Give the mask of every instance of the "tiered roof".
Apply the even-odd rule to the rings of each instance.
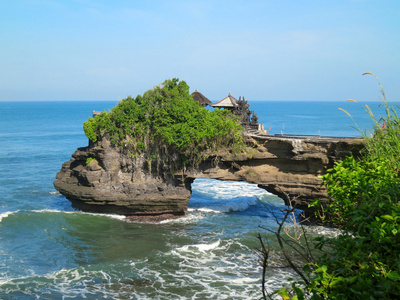
[[[229,93],[229,95],[218,102],[217,103],[213,103],[211,106],[215,107],[224,108],[228,108],[232,109],[238,106],[238,100],[231,95],[231,93]]]
[[[192,93],[193,99],[194,100],[199,102],[199,104],[204,106],[208,105],[212,106],[212,102],[206,97],[196,89],[196,91]]]

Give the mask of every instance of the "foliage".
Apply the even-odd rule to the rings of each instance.
[[[86,160],[86,165],[88,165],[92,162],[90,161],[97,161],[96,158],[90,157],[89,156]]]
[[[332,199],[324,211],[328,216],[326,221],[330,221],[336,225],[354,231],[363,231],[362,226],[373,220],[375,216],[379,216],[392,213],[397,204],[400,193],[399,185],[400,180],[397,168],[393,166],[388,157],[372,158],[364,155],[363,159],[358,161],[353,157],[348,157],[343,161],[338,163],[334,168],[329,170],[322,178],[329,195]]]
[[[375,125],[371,134],[365,134],[365,149],[360,160],[350,157],[339,163],[322,177],[323,181],[331,200],[324,208],[325,222],[333,223],[343,229],[343,233],[334,239],[320,238],[316,242],[314,246],[324,252],[316,261],[309,260],[300,273],[308,280],[301,280],[302,287],[300,294],[292,288],[285,288],[299,299],[305,294],[309,299],[398,299],[400,295],[400,182],[399,172],[400,164],[398,159],[400,155],[400,123],[395,109],[388,104],[382,87],[382,104],[385,108],[386,116],[377,121],[367,105],[366,110],[373,120]]]
[[[238,120],[229,111],[223,110],[209,111],[193,100],[189,92],[189,86],[184,82],[174,78],[144,93],[143,96],[139,95],[135,98],[129,97],[120,101],[111,111],[102,113],[94,118],[90,118],[84,125],[85,135],[94,142],[106,134],[113,144],[129,150],[132,157],[142,154],[149,160],[161,160],[166,156],[169,162],[173,161],[175,165],[182,167],[189,162],[198,162],[206,156],[206,151],[211,152],[224,147],[230,147],[238,150],[242,144],[241,135],[241,128],[238,124]],[[179,158],[173,157],[176,153],[180,153]]]
[[[91,118],[89,117],[88,121],[84,122],[83,127],[86,137],[88,137],[92,142],[96,142],[97,140],[97,135],[95,131],[97,124],[97,119]]]
[[[377,120],[367,105],[366,110],[374,122],[374,127],[371,135],[364,134],[366,145],[361,160],[350,157],[339,163],[322,177],[328,193],[332,200],[326,208],[329,221],[345,229],[345,234],[339,236],[335,243],[334,251],[331,256],[326,255],[318,262],[319,269],[312,271],[318,275],[314,280],[311,289],[326,298],[337,299],[349,298],[354,299],[392,299],[400,297],[400,201],[400,179],[399,175],[400,135],[399,119],[395,109],[388,104],[383,88],[380,84],[382,94],[382,104],[385,108],[386,116]]]

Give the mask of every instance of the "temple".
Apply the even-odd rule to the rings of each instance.
[[[198,102],[199,102],[200,105],[205,106],[212,106],[212,102],[206,97],[196,89],[195,92],[192,93],[193,99],[194,100]]]
[[[239,100],[232,96],[230,92],[229,92],[228,96],[217,102],[213,103],[196,89],[196,90],[193,94],[193,100],[197,101],[200,105],[204,106],[208,105],[215,108],[223,109],[227,109],[239,117],[241,125],[245,128],[247,132],[262,134],[267,134],[266,130],[264,130],[264,125],[258,123],[258,117],[254,111],[250,111],[249,108],[250,104],[243,98],[239,97]]]
[[[234,111],[236,107],[237,109],[238,104],[238,100],[231,95],[231,93],[229,93],[227,97],[224,98],[216,103],[213,103],[211,106],[213,107],[227,109]]]

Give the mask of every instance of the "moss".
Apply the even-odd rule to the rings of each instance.
[[[86,159],[86,165],[89,165],[92,161],[97,162],[96,158],[95,158],[90,157]]]

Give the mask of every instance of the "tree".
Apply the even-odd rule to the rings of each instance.
[[[238,123],[238,119],[228,111],[215,110],[211,112],[198,104],[189,93],[189,86],[183,81],[173,78],[134,98],[128,97],[122,100],[109,112],[104,112],[84,123],[85,135],[94,142],[103,138],[109,138],[113,144],[129,152],[132,156],[143,155],[146,160],[158,162],[163,161],[164,165],[173,164],[177,168],[183,168],[189,163],[195,163],[199,162],[212,152],[225,147],[232,149],[238,149],[242,145],[241,132],[242,128]]]

